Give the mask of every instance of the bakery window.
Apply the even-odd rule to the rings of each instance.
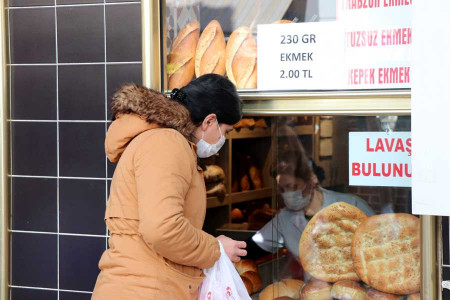
[[[411,215],[411,190],[407,183],[398,183],[401,176],[408,181],[411,171],[408,159],[411,149],[410,116],[296,116],[261,117],[246,116],[227,137],[227,144],[217,156],[206,160],[205,181],[216,191],[209,195],[205,229],[212,234],[224,234],[233,238],[247,241],[249,255],[235,266],[253,299],[314,299],[356,299],[414,299],[420,292],[420,224],[418,216]],[[355,151],[362,142],[363,150],[381,156],[375,160],[358,155]],[[364,176],[364,184],[354,178],[357,174]],[[379,177],[384,177],[383,183],[378,183]]]
[[[166,91],[182,87],[203,74],[214,73],[226,76],[235,84],[238,90],[265,93],[272,91],[389,89],[410,89],[410,47],[412,39],[412,20],[411,1],[291,0],[265,0],[164,0],[160,2],[164,8],[160,17],[164,25],[161,34],[163,38],[159,47],[162,73],[161,87]]]

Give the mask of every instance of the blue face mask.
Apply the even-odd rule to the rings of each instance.
[[[303,196],[303,192],[306,188],[306,185],[305,188],[300,190],[298,190],[291,192],[286,192],[281,194],[281,195],[286,206],[289,210],[295,211],[299,211],[303,209],[310,203],[311,199],[311,193],[310,193],[305,197]]]

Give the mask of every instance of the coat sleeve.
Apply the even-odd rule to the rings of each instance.
[[[184,217],[184,210],[185,198],[191,182],[195,166],[192,157],[192,150],[183,136],[172,130],[162,130],[148,136],[139,146],[134,159],[140,222],[139,231],[145,241],[160,255],[178,264],[202,268],[211,268],[220,256],[219,243],[214,237],[195,227]]]

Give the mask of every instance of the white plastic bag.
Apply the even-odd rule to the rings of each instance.
[[[203,271],[206,276],[201,286],[198,299],[201,300],[252,300],[251,299],[242,280],[231,261],[226,254],[221,243],[219,241],[221,256],[212,268],[203,270]]]

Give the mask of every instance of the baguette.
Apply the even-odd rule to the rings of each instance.
[[[195,74],[197,78],[204,74],[213,73],[225,76],[225,55],[226,45],[224,35],[221,27],[218,21],[213,20],[206,27],[201,35],[197,45],[195,60]]]
[[[244,26],[238,28],[231,34],[226,47],[226,70],[228,78],[235,84],[237,88],[257,88],[257,49],[256,42],[249,28]]]
[[[192,21],[185,26],[178,34],[172,44],[168,57],[167,73],[168,75],[168,89],[180,88],[188,84],[193,79],[194,73],[195,60],[194,58],[199,38],[200,28],[200,23],[196,21]]]

